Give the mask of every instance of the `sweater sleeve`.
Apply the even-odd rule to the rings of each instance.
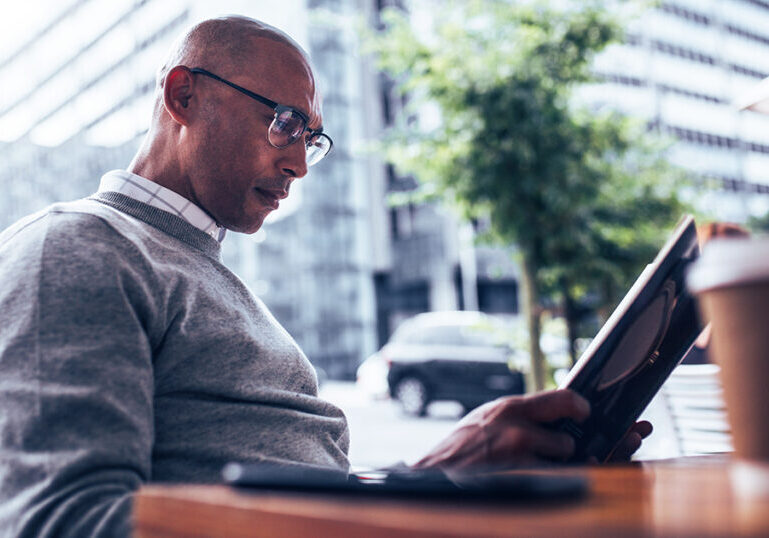
[[[152,352],[148,335],[150,290],[136,249],[98,218],[87,215],[53,215],[44,216],[11,234],[0,236],[0,410],[0,534],[29,537],[70,536],[130,536],[133,493],[150,478],[153,431],[153,397]]]

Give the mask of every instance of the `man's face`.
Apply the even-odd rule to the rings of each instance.
[[[268,130],[275,114],[271,108],[217,81],[197,75],[195,81],[199,97],[197,105],[201,107],[200,120],[190,125],[182,138],[182,150],[188,153],[182,161],[186,166],[182,173],[188,178],[189,198],[207,212],[222,226],[238,232],[253,233],[259,229],[267,215],[278,207],[280,200],[288,195],[290,186],[294,179],[304,176],[307,171],[304,138],[285,148],[276,148],[268,141]],[[239,85],[281,104],[294,107],[310,117],[309,127],[315,129],[321,126],[319,103],[310,69],[298,53],[286,45],[267,39],[256,39],[253,66],[239,72],[235,68],[212,70],[217,74]]]

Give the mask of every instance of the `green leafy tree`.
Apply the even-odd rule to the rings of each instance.
[[[512,3],[499,0],[444,2],[434,14],[432,30],[416,32],[401,13],[386,14],[386,30],[372,43],[381,65],[410,97],[412,107],[389,137],[386,157],[403,171],[416,175],[424,191],[455,203],[468,217],[483,215],[490,219],[490,235],[499,242],[516,244],[520,253],[524,310],[528,322],[532,380],[535,390],[544,387],[545,371],[540,345],[542,297],[557,291],[567,304],[576,301],[589,290],[599,288],[613,299],[631,272],[650,260],[638,244],[658,246],[680,205],[660,179],[664,161],[636,148],[636,135],[625,120],[611,114],[589,113],[574,105],[573,90],[591,80],[588,67],[593,55],[620,36],[620,26],[600,2],[559,2],[556,10],[545,2]],[[427,123],[422,109],[438,109]]]
[[[752,232],[760,234],[765,234],[769,233],[769,212],[761,216],[757,217],[752,217],[748,219],[747,226]]]
[[[611,118],[610,129],[617,131],[612,153],[621,155],[623,159],[616,159],[605,153],[603,161],[595,164],[604,170],[596,177],[595,198],[581,207],[575,215],[569,216],[574,232],[549,238],[548,266],[541,270],[546,290],[561,297],[563,314],[566,320],[571,346],[572,363],[576,358],[575,341],[580,332],[578,325],[580,306],[588,299],[592,308],[597,310],[604,321],[645,265],[652,261],[675,221],[690,208],[680,201],[677,192],[683,185],[693,189],[693,185],[686,173],[673,167],[665,160],[662,141],[653,141],[626,119]]]

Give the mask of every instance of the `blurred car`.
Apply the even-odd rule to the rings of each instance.
[[[389,366],[386,361],[382,356],[380,352],[375,352],[363,361],[356,370],[356,386],[372,399],[386,399],[390,397],[390,393],[387,378],[389,370]]]
[[[322,368],[313,364],[316,374],[317,383],[319,389],[323,387],[328,380],[328,375],[326,371]]]
[[[507,325],[498,317],[476,312],[453,311],[424,313],[404,321],[378,354],[389,366],[387,380],[391,396],[398,401],[406,414],[423,417],[429,404],[437,400],[457,400],[468,410],[500,396],[523,393],[525,389],[524,373],[511,365],[520,364],[523,351],[514,349],[504,339]]]

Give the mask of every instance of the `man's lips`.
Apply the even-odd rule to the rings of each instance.
[[[255,190],[265,203],[268,207],[274,210],[278,209],[279,205],[279,201],[287,196],[287,193],[284,191],[277,191],[255,188]]]

